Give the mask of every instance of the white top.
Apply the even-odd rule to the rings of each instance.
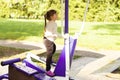
[[[44,36],[49,40],[54,42],[57,36],[57,24],[53,21],[49,21],[46,26],[46,28]]]

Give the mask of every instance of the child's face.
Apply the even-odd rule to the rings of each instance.
[[[51,20],[55,21],[56,19],[57,21],[57,14],[53,14],[55,15],[51,16]]]

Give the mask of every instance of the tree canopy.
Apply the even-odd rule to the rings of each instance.
[[[46,11],[50,9],[56,9],[58,11],[59,19],[60,19],[62,15],[61,14],[61,1],[59,0],[0,0],[0,7],[1,5],[0,12],[0,17],[3,18],[24,18],[29,19],[27,18],[34,19],[43,19],[43,16]],[[101,21],[110,22],[119,22],[120,20],[120,0],[90,0],[89,8],[87,14],[87,19],[85,20],[90,21],[103,22]],[[82,21],[83,19],[83,17],[87,1],[88,0],[69,0],[69,19],[72,20],[78,20]]]

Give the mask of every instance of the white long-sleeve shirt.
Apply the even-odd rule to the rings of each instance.
[[[54,42],[57,36],[57,24],[53,21],[49,21],[46,26],[45,32],[44,36],[49,40]]]

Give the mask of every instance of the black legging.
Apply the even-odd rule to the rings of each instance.
[[[46,47],[47,51],[46,66],[46,71],[49,71],[51,69],[52,57],[56,50],[56,46],[55,43],[47,39],[44,39],[44,43]]]

